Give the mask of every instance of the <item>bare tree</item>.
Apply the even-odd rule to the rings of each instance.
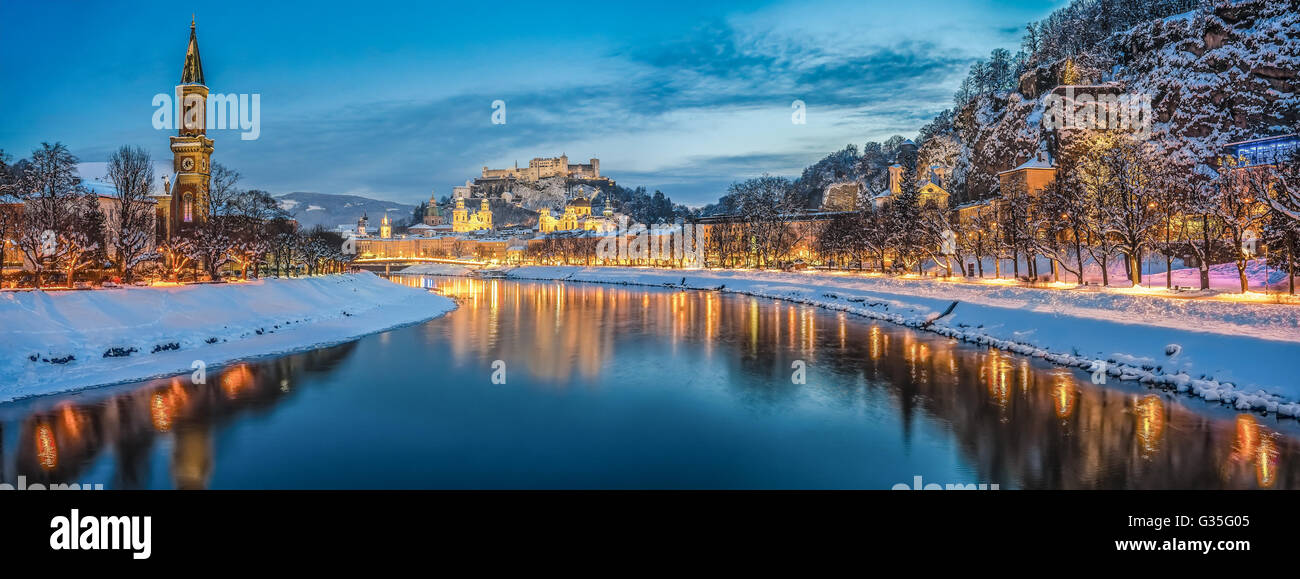
[[[1162,219],[1158,198],[1158,189],[1166,180],[1162,178],[1161,159],[1154,154],[1150,148],[1127,136],[1112,140],[1097,160],[1102,166],[1097,169],[1105,172],[1100,208],[1101,228],[1117,241],[1116,248],[1126,256],[1129,277],[1135,287],[1142,284],[1141,258]]]
[[[109,157],[107,169],[109,178],[115,186],[114,212],[116,217],[108,224],[111,244],[116,250],[115,258],[119,272],[125,282],[132,282],[137,265],[144,261],[156,258],[157,254],[150,250],[154,235],[154,205],[149,195],[154,179],[154,173],[151,156],[142,148],[122,146]]]
[[[105,219],[99,208],[96,196],[88,191],[70,198],[67,202],[69,209],[64,223],[58,235],[59,244],[62,249],[58,252],[60,264],[66,273],[68,286],[72,288],[78,271],[92,265],[103,264],[107,256],[105,238],[106,234]]]
[[[972,209],[973,215],[963,228],[963,234],[959,240],[965,250],[971,254],[975,261],[978,277],[984,278],[983,262],[984,256],[995,255],[996,222],[996,210],[991,203]]]
[[[241,192],[236,187],[241,177],[239,173],[219,163],[213,163],[208,187],[207,204],[203,209],[205,216],[200,227],[195,230],[193,238],[194,246],[202,266],[213,280],[218,279],[221,267],[235,260],[232,251],[236,243],[237,233],[237,219],[232,219],[232,213],[235,209],[235,203]]]
[[[1086,234],[1090,210],[1085,190],[1075,179],[1071,166],[1061,166],[1056,177],[1034,201],[1033,213],[1035,224],[1041,230],[1035,238],[1036,250],[1052,259],[1054,264],[1067,272],[1075,275],[1078,284],[1083,285],[1084,259],[1083,240]],[[1067,265],[1072,255],[1074,259],[1074,267]]]
[[[22,203],[30,193],[20,186],[20,178],[15,167],[9,164],[10,156],[0,149],[0,273],[2,273],[4,265],[7,261],[7,251],[22,222]],[[0,275],[1,283],[4,276]]]
[[[1269,215],[1269,206],[1260,200],[1268,198],[1268,191],[1274,186],[1271,172],[1266,166],[1250,166],[1230,157],[1220,158],[1213,200],[1211,207],[1214,218],[1222,223],[1223,233],[1234,246],[1234,261],[1238,270],[1241,293],[1249,291],[1249,280],[1246,272],[1248,261],[1258,254],[1257,244],[1263,235],[1263,228]]]
[[[14,239],[15,244],[34,269],[34,282],[36,287],[41,287],[41,277],[43,272],[56,267],[68,250],[69,236],[63,235],[72,222],[73,201],[84,192],[77,170],[78,159],[61,143],[46,143],[33,151],[30,162],[17,186],[26,198],[22,211],[22,218]]]
[[[767,175],[732,184],[729,189],[729,194],[735,197],[740,215],[747,225],[752,244],[751,250],[757,266],[766,267],[779,264],[802,239],[803,231],[791,225],[801,214],[803,205],[788,179]]]
[[[1101,269],[1103,285],[1109,286],[1109,263],[1119,250],[1119,240],[1112,234],[1111,220],[1107,218],[1106,208],[1116,203],[1112,198],[1114,189],[1108,165],[1102,157],[1112,144],[1109,135],[1099,134],[1084,142],[1084,150],[1076,157],[1081,160],[1076,167],[1075,177],[1085,196],[1082,208],[1085,216],[1083,222],[1085,226],[1083,246],[1093,260]]]
[[[1016,183],[1002,190],[998,206],[997,223],[1000,236],[998,240],[1004,250],[1009,251],[1013,267],[1013,276],[1020,279],[1020,269],[1019,265],[1021,256],[1025,257],[1030,268],[1026,275],[1036,275],[1033,266],[1033,260],[1030,249],[1033,245],[1035,232],[1030,226],[1030,216],[1032,201],[1030,194],[1022,183]]]

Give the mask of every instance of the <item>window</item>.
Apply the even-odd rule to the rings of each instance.
[[[183,206],[182,213],[184,222],[189,223],[193,221],[193,208],[192,193],[186,192],[183,197]]]

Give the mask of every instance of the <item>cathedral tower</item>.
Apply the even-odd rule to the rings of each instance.
[[[206,100],[209,93],[204,81],[195,28],[195,24],[192,19],[188,45],[180,83],[177,88],[180,116],[175,120],[179,129],[178,135],[170,138],[173,155],[173,170],[177,175],[171,191],[171,231],[172,235],[192,233],[196,226],[207,218],[210,177],[210,157],[214,149],[212,140],[206,137]]]

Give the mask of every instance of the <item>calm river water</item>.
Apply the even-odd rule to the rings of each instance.
[[[1093,386],[1085,373],[815,307],[719,293],[579,284],[402,277],[397,282],[428,287],[461,301],[459,309],[440,319],[371,336],[341,346],[210,370],[205,385],[190,384],[188,376],[0,405],[0,481],[101,483],[110,488],[887,488],[902,483],[985,483],[1010,488],[1292,488],[1300,486],[1298,425],[1131,385]]]

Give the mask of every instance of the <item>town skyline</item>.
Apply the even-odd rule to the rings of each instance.
[[[490,26],[473,8],[441,9],[436,22],[422,14],[374,28],[338,24],[334,7],[312,16],[270,6],[254,20],[225,14],[195,15],[213,93],[262,94],[262,135],[256,140],[240,140],[232,130],[214,133],[224,164],[239,169],[247,185],[280,194],[302,191],[357,195],[399,203],[417,203],[476,176],[482,166],[504,167],[536,157],[600,158],[620,184],[664,190],[675,202],[697,207],[717,200],[731,182],[764,173],[792,176],[833,149],[899,134],[909,136],[952,102],[951,96],[970,64],[996,47],[1015,48],[1025,23],[1048,14],[1058,2],[1014,2],[993,11],[977,1],[931,15],[921,3],[908,9],[828,3],[817,10],[773,2],[747,9],[683,6],[642,23],[636,11],[612,6],[584,12],[586,24],[532,17],[529,32],[464,50],[467,39],[522,24],[504,6]],[[100,182],[104,159],[125,139],[164,159],[165,142],[150,124],[152,95],[168,92],[179,78],[174,54],[184,46],[184,23],[192,13],[170,5],[133,17],[131,27],[157,31],[158,40],[137,47],[120,28],[87,27],[84,42],[41,50],[28,62],[2,65],[16,86],[30,87],[0,97],[18,121],[0,129],[0,148],[19,158],[45,140],[62,140],[81,161],[82,178]],[[62,14],[56,5],[15,7],[33,25],[0,41],[18,46]],[[854,28],[883,20],[896,24],[866,40],[818,17],[828,9]],[[960,41],[930,34],[918,22],[961,27]],[[68,73],[53,82],[24,82],[48,67],[62,66]],[[791,124],[792,101],[807,103],[807,125]],[[506,125],[491,124],[496,100],[505,101]],[[71,89],[85,83],[102,88],[92,100]],[[364,36],[369,50],[342,50]],[[92,7],[78,18],[92,20],[106,8]],[[383,15],[359,15],[366,23]]]

